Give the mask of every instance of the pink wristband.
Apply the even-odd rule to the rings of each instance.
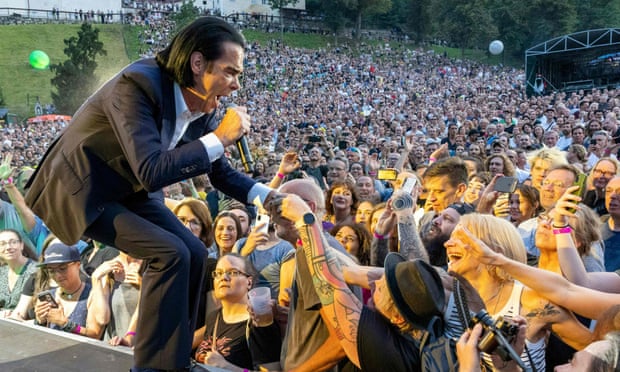
[[[74,334],[78,334],[79,335],[81,331],[81,327],[78,323],[73,331]]]
[[[277,173],[277,177],[281,179],[282,179],[286,176],[285,175],[281,173]]]
[[[552,230],[554,235],[565,234],[569,234],[572,232],[572,228],[569,226],[566,227],[555,229]]]
[[[380,239],[385,239],[389,238],[389,234],[383,235],[381,235],[376,232],[373,233],[373,234],[375,238]]]
[[[130,336],[128,335],[135,336],[136,334],[136,332],[132,331],[130,331],[126,333],[125,336]]]

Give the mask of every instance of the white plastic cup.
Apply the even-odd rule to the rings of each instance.
[[[249,303],[255,315],[256,321],[258,327],[263,327],[271,325],[273,322],[273,312],[271,304],[271,293],[270,288],[266,287],[258,287],[249,291],[248,295]]]

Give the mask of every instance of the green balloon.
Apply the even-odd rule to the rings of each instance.
[[[30,53],[29,60],[31,66],[36,69],[40,70],[47,69],[49,66],[50,61],[49,56],[44,52],[39,50],[35,50]]]

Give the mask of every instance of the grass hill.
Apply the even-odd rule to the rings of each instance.
[[[64,39],[77,35],[80,25],[53,25],[35,24],[33,25],[6,25],[0,26],[0,55],[0,85],[5,101],[5,105],[11,113],[16,113],[21,119],[34,116],[34,104],[38,95],[41,104],[51,103],[51,78],[55,75],[49,70],[36,70],[29,65],[29,54],[34,50],[41,50],[49,55],[51,63],[59,63],[66,60]],[[95,25],[100,31],[99,37],[107,52],[107,56],[97,58],[98,67],[96,73],[101,82],[105,81],[122,67],[130,62],[125,45],[122,25]]]

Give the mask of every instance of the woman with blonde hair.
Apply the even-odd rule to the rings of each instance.
[[[448,270],[460,276],[476,288],[486,310],[493,318],[520,315],[526,318],[528,324],[526,336],[527,350],[520,356],[526,365],[535,367],[537,371],[545,370],[545,351],[548,332],[552,332],[560,337],[566,343],[578,349],[585,347],[591,339],[591,332],[575,319],[573,314],[547,300],[515,280],[500,267],[486,265],[470,252],[466,243],[458,233],[453,232],[451,237],[445,244],[449,261]],[[499,254],[521,263],[526,263],[526,249],[515,227],[507,220],[484,214],[470,214],[461,217],[459,225]],[[454,296],[450,296],[445,316],[448,325],[447,334],[457,340],[467,327],[460,320],[456,307]],[[483,356],[486,362],[491,362],[487,355]]]

